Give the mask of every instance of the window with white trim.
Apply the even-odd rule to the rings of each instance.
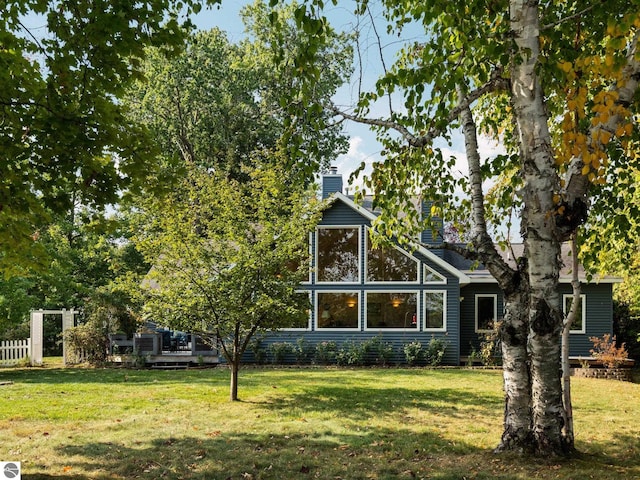
[[[414,283],[418,281],[418,261],[403,250],[396,246],[375,248],[372,246],[370,229],[367,231],[366,276],[366,282],[412,282]]]
[[[497,317],[497,294],[476,294],[475,299],[475,326],[476,332],[490,332],[493,330]]]
[[[446,291],[425,291],[424,294],[423,308],[424,314],[424,330],[432,331],[433,330],[442,331],[446,330]]]
[[[446,284],[446,278],[434,270],[430,267],[424,264],[423,275],[423,283],[432,284]]]
[[[356,227],[318,227],[316,237],[316,262],[317,282],[322,283],[336,282],[353,283],[358,283],[360,276],[360,229]]]
[[[586,333],[586,295],[582,294],[580,297],[580,306],[577,314],[575,319],[570,328],[570,333]],[[573,295],[569,294],[565,294],[563,297],[563,310],[565,317],[569,314],[571,307],[573,303]]]
[[[359,292],[355,291],[347,292],[317,292],[316,301],[316,320],[318,329],[359,329],[360,325],[359,316]]]
[[[418,296],[417,292],[374,292],[370,291],[366,293],[366,329],[390,329],[403,330],[407,329],[414,330],[418,330],[417,311],[417,302]]]

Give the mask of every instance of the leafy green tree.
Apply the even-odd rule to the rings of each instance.
[[[242,178],[243,166],[251,166],[254,160],[252,154],[256,148],[274,149],[279,145],[287,146],[293,136],[307,146],[304,166],[313,165],[310,172],[315,173],[319,167],[326,167],[337,154],[346,149],[347,142],[340,125],[330,121],[332,114],[312,108],[290,124],[287,106],[301,101],[295,94],[296,73],[293,61],[301,49],[303,34],[293,23],[293,6],[279,9],[284,28],[277,37],[269,27],[266,4],[259,0],[241,10],[249,37],[237,44],[230,43],[225,33],[218,29],[196,33],[189,37],[185,50],[181,55],[168,58],[161,49],[149,49],[143,65],[145,81],[137,82],[128,92],[126,100],[132,119],[146,126],[151,133],[164,161],[163,176],[156,179],[159,184],[167,184],[168,177],[178,178],[185,167],[196,165],[224,172],[230,178]],[[328,66],[316,90],[318,97],[328,101],[350,72],[350,52],[345,35],[329,33],[331,44],[318,52],[319,61]],[[285,58],[276,57],[275,46],[288,52]]]
[[[2,5],[0,24],[0,144],[2,171],[0,178],[0,269],[15,274],[21,265],[36,266],[46,251],[37,241],[37,232],[52,219],[51,211],[67,211],[72,207],[74,193],[80,194],[84,205],[99,206],[115,202],[121,189],[129,188],[151,168],[151,149],[143,129],[128,120],[119,101],[125,89],[133,80],[143,78],[141,65],[147,47],[154,46],[173,54],[182,48],[189,22],[179,18],[179,9],[186,13],[198,11],[203,3],[213,4],[213,0],[147,0],[140,2],[125,0],[104,1],[70,0],[5,0]]]
[[[182,182],[180,192],[161,199],[150,200],[146,203],[135,240],[139,248],[153,265],[146,286],[146,307],[149,317],[160,324],[197,334],[221,351],[231,370],[230,400],[238,400],[238,375],[243,355],[256,333],[289,326],[302,315],[306,317],[308,308],[308,295],[298,293],[301,281],[308,277],[308,237],[318,219],[318,203],[313,201],[313,193],[301,187],[288,170],[270,167],[244,170],[248,178],[244,181],[229,179],[224,175],[197,168]]]
[[[123,287],[128,283],[138,283],[141,276],[147,273],[149,267],[125,236],[126,219],[121,219],[113,215],[106,219],[97,211],[78,205],[67,216],[58,216],[57,221],[41,231],[39,242],[47,253],[39,262],[47,258],[48,262],[36,271],[24,267],[18,275],[8,278],[0,278],[0,329],[6,335],[16,335],[11,330],[24,323],[28,324],[30,309],[47,309],[76,308],[82,311],[82,321],[87,322],[101,311],[110,310],[115,316],[108,324],[110,329],[130,331],[135,317],[135,305],[126,293],[130,289]],[[106,324],[102,315],[99,324]],[[20,331],[24,339],[24,327]]]
[[[638,56],[638,10],[628,2],[564,2],[541,5],[538,1],[504,0],[495,2],[469,1],[398,2],[382,1],[390,30],[401,38],[405,27],[411,24],[424,27],[424,40],[405,42],[393,66],[379,79],[374,90],[362,95],[355,111],[344,111],[332,105],[323,105],[339,117],[372,125],[385,147],[384,158],[365,179],[366,188],[375,193],[375,204],[382,212],[376,226],[381,232],[410,233],[429,225],[434,214],[452,220],[471,218],[467,248],[442,244],[486,265],[505,293],[505,313],[500,332],[503,356],[506,405],[503,434],[498,450],[533,451],[540,454],[567,454],[573,450],[573,437],[562,429],[566,419],[559,376],[561,331],[564,322],[559,291],[560,243],[570,238],[588,217],[589,199],[611,201],[601,185],[616,185],[618,175],[637,167],[637,133],[632,116],[637,112],[640,63]],[[499,225],[515,211],[519,216],[525,251],[515,267],[506,263],[495,246],[491,225]],[[312,32],[309,43],[322,44],[326,21],[320,14],[325,2],[309,1],[295,16]],[[448,139],[462,129],[469,173],[460,177],[454,162],[435,140]],[[483,160],[478,147],[479,131],[503,142],[508,153]],[[414,205],[415,195],[434,201],[424,219]],[[318,80],[319,72],[301,70],[301,81],[312,85]],[[388,113],[374,118],[371,113],[384,100]],[[485,181],[498,178],[502,181],[486,195]],[[313,65],[313,48],[298,62]],[[359,11],[366,12],[368,1],[359,2]],[[401,108],[394,108],[394,98],[402,101]]]

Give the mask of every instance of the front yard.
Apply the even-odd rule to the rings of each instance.
[[[640,384],[580,378],[573,381],[575,419],[579,456],[571,460],[546,459],[530,460],[490,453],[500,438],[503,403],[499,370],[443,369],[347,369],[311,368],[249,368],[240,372],[240,402],[228,403],[229,372],[225,368],[178,371],[43,368],[0,370],[0,428],[3,433],[0,445],[0,461],[21,461],[24,479],[295,479],[389,479],[404,478],[457,479],[528,479],[532,478],[587,479],[640,478],[640,426],[637,422]]]

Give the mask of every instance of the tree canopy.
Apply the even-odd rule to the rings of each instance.
[[[198,334],[221,352],[232,370],[230,399],[237,400],[238,374],[242,356],[255,333],[291,326],[295,321],[308,316],[309,295],[297,293],[301,282],[309,276],[308,238],[318,219],[318,202],[313,200],[314,192],[300,187],[291,171],[269,167],[245,170],[248,178],[241,182],[200,168],[192,170],[188,178],[182,181],[180,192],[160,200],[149,201],[140,218],[135,243],[153,265],[148,279],[145,309],[149,318],[159,324]]]
[[[248,37],[237,44],[230,43],[225,33],[218,29],[195,33],[188,39],[184,53],[169,59],[161,49],[149,49],[147,59],[142,65],[145,79],[136,83],[128,92],[126,103],[130,111],[130,118],[149,129],[164,161],[164,174],[172,175],[191,164],[225,172],[229,178],[240,178],[243,166],[251,166],[256,159],[251,154],[259,149],[291,148],[293,138],[304,150],[304,164],[285,159],[293,169],[301,173],[301,179],[308,182],[320,168],[326,168],[335,156],[346,149],[347,142],[340,125],[331,119],[332,115],[320,109],[305,109],[305,113],[292,122],[287,107],[300,103],[294,60],[304,47],[304,32],[297,29],[293,21],[293,6],[279,8],[283,28],[277,36],[269,27],[266,4],[259,0],[241,10]],[[330,44],[318,51],[318,61],[325,65],[324,74],[315,91],[318,99],[328,101],[350,72],[350,52],[346,35],[328,31]]]
[[[2,152],[2,174],[0,178],[0,267],[9,274],[15,265],[37,265],[45,250],[37,243],[38,231],[51,217],[51,211],[69,211],[74,193],[80,195],[85,206],[97,207],[116,202],[121,189],[130,188],[151,168],[151,148],[143,128],[128,120],[119,101],[128,85],[142,76],[141,65],[149,46],[161,48],[168,54],[174,54],[182,48],[190,22],[178,14],[198,11],[204,3],[213,4],[214,0],[149,0],[133,3],[129,1],[10,0],[3,2],[3,14],[0,20],[0,148]]]

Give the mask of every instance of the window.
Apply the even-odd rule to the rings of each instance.
[[[357,283],[359,280],[359,267],[360,263],[359,258],[359,228],[319,228],[317,231],[317,282],[340,282]]]
[[[424,330],[446,330],[446,292],[442,291],[426,291],[424,295]]]
[[[417,282],[418,264],[416,260],[400,249],[396,247],[378,248],[373,248],[371,242],[370,233],[368,230],[367,253],[367,273],[366,278],[368,282]]]
[[[359,328],[359,292],[318,292],[316,305],[317,319],[317,329],[329,329],[333,328],[344,329],[355,329]]]
[[[441,284],[446,284],[446,278],[426,265],[424,267],[424,274],[423,281],[424,283]]]
[[[586,296],[581,294],[580,299],[580,307],[575,319],[570,328],[570,333],[586,333],[585,326],[586,328]],[[573,295],[563,295],[563,307],[565,316],[569,314],[573,300]]]
[[[476,332],[488,332],[493,330],[494,324],[497,318],[497,295],[493,294],[478,294],[475,298],[476,330]]]
[[[307,330],[310,328],[311,306],[311,299],[310,292],[300,291],[295,293],[295,300],[300,309],[300,313],[295,317],[290,327],[285,328],[284,330]]]
[[[366,316],[368,329],[418,329],[417,314],[417,293],[413,292],[409,293],[403,292],[368,292],[366,296]]]

